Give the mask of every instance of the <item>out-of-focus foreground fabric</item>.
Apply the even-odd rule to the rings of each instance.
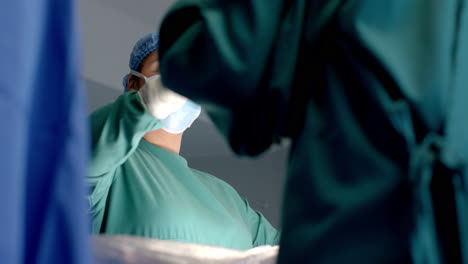
[[[86,173],[88,150],[88,144],[85,100],[79,74],[79,39],[77,39],[76,9],[74,0],[16,0],[2,2],[2,9],[0,36],[0,121],[0,263],[88,263],[90,259],[88,244],[88,221],[86,215],[86,194],[83,180]]]
[[[282,212],[281,250],[278,257],[279,263],[305,263],[324,264],[347,263],[425,263],[468,263],[467,197],[468,153],[467,85],[468,61],[468,0],[404,0],[382,1],[356,0],[295,0],[243,0],[235,1],[213,0],[182,0],[175,3],[161,24],[159,48],[160,70],[164,85],[202,105],[237,154],[253,156],[259,154],[282,137],[292,138]]]

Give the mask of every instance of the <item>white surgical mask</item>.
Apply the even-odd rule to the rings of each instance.
[[[183,132],[199,117],[202,108],[185,97],[174,92],[164,87],[161,81],[160,75],[156,75],[148,78],[142,74],[132,70],[132,74],[145,80],[145,84],[138,92],[138,93],[143,104],[146,108],[153,116],[161,121],[163,125],[163,129],[168,132],[174,134],[178,134]]]
[[[135,71],[131,71],[132,74],[145,80],[144,86],[139,89],[138,93],[143,104],[152,115],[157,119],[162,120],[168,116],[181,108],[185,104],[188,99],[164,87],[161,81],[160,75],[155,75],[149,78]]]

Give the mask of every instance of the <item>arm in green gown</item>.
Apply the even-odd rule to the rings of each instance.
[[[261,153],[286,132],[284,122],[293,122],[297,115],[289,114],[296,105],[291,105],[293,93],[290,88],[295,80],[297,62],[299,58],[299,47],[301,43],[305,12],[305,1],[295,1],[293,6],[284,1],[244,1],[180,1],[169,11],[160,28],[160,69],[166,86],[202,104],[220,130],[227,138],[234,151],[242,155],[255,155]]]
[[[119,97],[116,101],[93,112],[90,117],[92,133],[92,155],[90,167],[88,174],[88,181],[90,188],[89,203],[90,201],[90,212],[93,217],[102,217],[103,212],[97,210],[97,208],[103,208],[106,201],[108,192],[113,180],[114,173],[116,168],[123,164],[136,148],[145,133],[160,128],[160,122],[148,113],[144,108],[140,102],[136,92],[127,92]]]

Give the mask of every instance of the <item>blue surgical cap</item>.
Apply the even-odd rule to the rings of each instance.
[[[144,59],[152,52],[158,49],[159,43],[159,37],[157,33],[149,33],[138,40],[134,46],[130,56],[129,65],[130,70],[134,70],[137,71],[141,64]],[[126,74],[123,79],[123,85],[126,92],[128,88],[127,85],[127,81],[130,74]]]

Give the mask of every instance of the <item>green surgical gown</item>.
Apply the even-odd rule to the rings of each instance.
[[[156,146],[142,139],[144,133],[161,128],[160,122],[145,111],[135,92],[129,92],[120,96],[115,102],[95,111],[91,116],[93,153],[90,171],[88,179],[91,187],[89,198],[94,232],[109,234],[126,234],[158,239],[183,241],[243,250],[266,244],[273,245],[278,243],[279,234],[261,214],[250,208],[246,200],[242,199],[229,184],[209,174],[190,168],[187,162],[182,156]]]
[[[446,131],[447,143],[444,147],[458,157],[461,163],[468,164],[468,123],[466,118],[468,81],[468,1],[464,0],[239,0],[177,0],[160,25],[160,68],[164,85],[203,105],[237,154],[253,156],[264,151],[281,137],[291,138],[292,142],[282,212],[282,232],[279,262],[326,264],[339,263],[388,264],[413,262],[412,247],[416,244],[424,246],[424,240],[413,244],[415,203],[411,173],[414,167],[430,167],[429,157],[433,154],[427,145],[419,145],[430,134],[439,132],[445,121],[449,121]],[[423,253],[430,256],[429,249]]]

